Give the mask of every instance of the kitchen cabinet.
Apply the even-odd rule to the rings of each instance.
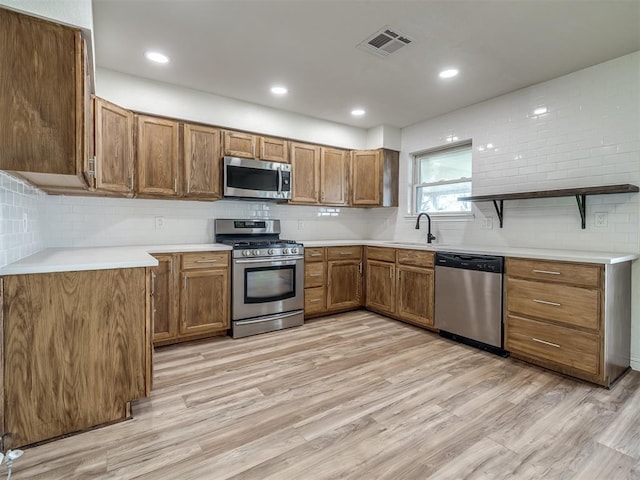
[[[351,151],[351,205],[356,206],[377,206],[381,205],[382,179],[382,173],[381,150],[370,150],[368,151]]]
[[[426,251],[369,246],[367,250],[366,275],[366,308],[410,323],[429,328],[433,328],[434,309],[434,253]]]
[[[289,203],[317,204],[319,200],[320,157],[320,147],[314,145],[298,143],[291,143],[290,159],[292,167],[292,195]]]
[[[342,247],[305,247],[305,317],[311,317],[329,313],[360,308],[362,304],[362,246],[346,246]]]
[[[324,205],[348,205],[348,190],[349,162],[348,151],[322,147],[320,150],[320,176],[319,180],[320,190],[320,203]]]
[[[630,365],[630,262],[607,265],[506,258],[506,297],[505,348],[513,356],[550,369],[609,387]]]
[[[210,127],[186,123],[183,126],[183,153],[182,158],[184,183],[183,187],[184,197],[213,200],[222,198],[222,181],[221,176],[222,168],[220,150],[220,130]]]
[[[153,330],[153,343],[158,344],[163,341],[177,338],[178,334],[179,302],[178,288],[179,282],[179,254],[155,254],[154,257],[159,261],[159,266],[150,268],[151,276],[151,311]]]
[[[109,192],[128,197],[134,196],[134,161],[133,138],[133,113],[98,97],[94,99],[95,124],[95,189],[101,192]]]
[[[173,120],[136,114],[137,135],[136,145],[137,186],[136,190],[137,196],[148,196],[175,197],[179,195],[179,123]]]
[[[161,264],[152,269],[151,299],[153,320],[154,344],[158,346],[176,343],[192,339],[225,334],[230,325],[230,293],[229,252],[195,252],[168,254],[153,254]]]
[[[249,133],[226,130],[223,133],[223,156],[228,156],[253,159],[258,159],[275,162],[288,163],[288,141],[284,139],[256,135]]]
[[[151,379],[151,354],[150,319],[147,300],[148,277],[146,268],[129,268],[4,276],[1,281],[4,377],[2,406],[4,417],[5,448],[14,448],[130,417],[130,401],[148,396]]]
[[[326,251],[327,263],[327,284],[326,307],[328,312],[340,311],[362,307],[362,246],[345,246],[343,247],[327,247]]]
[[[315,316],[316,315],[326,313],[326,259],[324,247],[307,247],[305,250],[305,270],[304,293],[305,298],[304,303],[304,311],[305,317]]]
[[[90,124],[90,81],[85,42],[79,30],[0,8],[0,115],[1,119],[11,119],[10,125],[5,124],[0,130],[0,169],[14,172],[45,190],[61,188],[66,190],[85,189],[88,185],[84,177],[89,175],[89,160],[91,129],[87,128]]]

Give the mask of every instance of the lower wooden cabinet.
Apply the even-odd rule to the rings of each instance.
[[[229,252],[198,252],[163,254],[154,254],[160,265],[151,269],[151,296],[153,331],[153,340],[155,345],[165,345],[202,337],[225,334],[230,325],[230,310],[229,301],[230,295]]]
[[[324,314],[360,308],[363,304],[362,271],[362,246],[346,246],[344,247],[321,247],[305,249],[305,317],[317,316]]]
[[[434,253],[428,251],[375,247],[369,246],[367,250],[366,275],[366,307],[377,312],[424,327],[433,328],[434,308]]]
[[[0,425],[6,435],[3,448],[15,448],[123,419],[130,415],[130,401],[148,396],[152,371],[150,325],[147,299],[148,277],[146,268],[130,268],[4,276],[1,280],[2,304],[4,375],[2,413],[5,419]]]

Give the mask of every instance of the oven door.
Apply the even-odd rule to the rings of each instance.
[[[232,279],[232,319],[237,320],[304,309],[304,256],[291,256],[280,259],[269,258],[259,259],[234,259]]]

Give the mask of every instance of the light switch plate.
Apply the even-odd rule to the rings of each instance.
[[[594,223],[596,227],[607,227],[608,225],[608,214],[606,213],[595,213],[595,221]]]
[[[163,229],[165,225],[165,218],[162,216],[156,216],[155,219],[155,229],[158,230]]]

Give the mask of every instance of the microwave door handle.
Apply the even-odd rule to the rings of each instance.
[[[278,196],[282,194],[283,180],[282,176],[282,172],[281,168],[277,168],[277,183],[278,183],[277,187],[278,191],[277,189]]]

